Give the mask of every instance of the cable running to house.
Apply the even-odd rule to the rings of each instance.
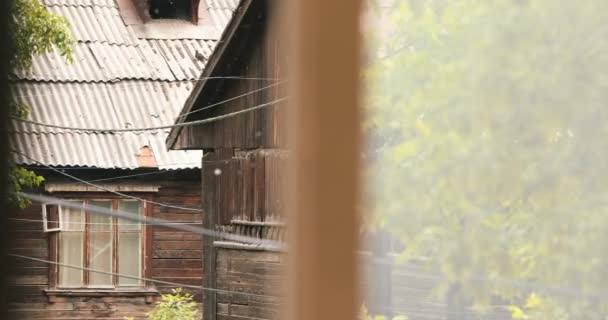
[[[228,290],[211,288],[200,286],[196,286],[168,281],[158,280],[149,278],[139,277],[94,269],[71,265],[53,261],[27,256],[17,254],[9,253],[10,256],[28,260],[50,264],[68,268],[80,270],[107,275],[116,276],[130,279],[174,286],[179,287],[195,289],[221,293],[236,294],[267,298],[281,298],[276,296],[266,295],[251,293],[240,292]]]
[[[218,105],[240,98],[250,95],[254,93],[262,91],[287,82],[287,80],[281,80],[283,81],[278,81],[270,85],[251,91],[245,93],[235,97],[229,98],[223,101],[218,102],[208,106],[206,106],[199,110],[205,110]],[[55,93],[43,94],[32,94],[12,95],[13,98],[20,98],[25,99],[34,97],[53,96],[62,96],[66,94],[59,92]],[[80,102],[94,101],[98,100],[98,97],[85,94],[74,93],[71,97],[79,97],[76,99]],[[137,86],[121,86],[117,89],[126,89]],[[200,111],[196,110],[183,115],[199,112]],[[27,103],[27,101],[17,101],[23,103]],[[17,91],[16,89],[12,91]],[[148,87],[151,85],[147,85]]]
[[[176,118],[176,121],[179,120],[183,119],[185,116],[203,111],[219,105],[224,104],[227,102],[235,100],[267,89],[283,84],[287,82],[287,80],[283,80],[285,81],[280,81],[264,87],[251,91],[245,93],[216,103],[211,104],[196,110],[181,114]]]
[[[67,221],[62,221],[62,224],[77,225],[115,225],[111,222],[89,222]],[[36,219],[14,218],[7,218],[8,220],[18,222],[37,222],[44,223],[45,221],[40,219]],[[167,224],[180,225],[188,225],[199,224],[202,222],[167,222]],[[137,223],[120,223],[121,226],[130,226],[149,225],[151,224]]]
[[[163,170],[133,174],[125,175],[108,178],[105,178],[90,180],[87,181],[91,183],[106,181],[117,180],[127,178],[137,177],[144,176],[162,174],[170,174],[174,172],[167,169]],[[52,170],[45,167],[41,168],[40,166],[34,165],[17,165],[17,166],[28,169],[35,170]],[[65,170],[102,170],[103,168],[88,167],[90,168],[54,168],[62,171]],[[227,163],[229,160],[217,160],[213,161],[205,161],[205,164],[218,163]],[[200,163],[189,163],[183,165],[200,165]],[[191,169],[201,169],[199,168],[186,168],[186,170]],[[177,165],[176,163],[172,165]]]
[[[156,80],[154,81],[162,82],[170,84],[185,83],[196,82],[203,80],[240,80],[263,81],[283,81],[279,78],[261,77],[253,77],[231,76],[216,76],[214,77],[204,77],[192,79],[184,80],[172,80],[160,81]],[[138,83],[134,83],[122,85],[122,80],[117,82],[100,82],[103,84],[115,84],[117,87],[122,88],[150,87],[155,85],[154,82],[149,82],[149,81]],[[67,75],[55,74],[51,75],[45,74],[36,74],[36,76],[50,77],[65,76]],[[12,82],[12,86],[18,85],[19,83],[25,81],[20,79]],[[29,97],[33,95],[13,95],[13,97]],[[130,79],[124,79],[124,81],[133,81]],[[49,96],[56,95],[54,94],[49,94]],[[19,91],[14,89],[13,89],[13,91]],[[37,95],[40,96],[46,96],[44,95]]]
[[[44,204],[52,204],[59,205],[66,208],[76,209],[107,216],[115,217],[134,222],[140,222],[147,225],[161,226],[177,230],[184,231],[220,239],[224,239],[247,244],[257,245],[266,249],[275,250],[282,250],[286,249],[284,244],[277,241],[257,238],[235,234],[213,230],[186,224],[173,224],[165,220],[157,218],[139,215],[131,213],[119,211],[115,211],[104,207],[92,205],[85,205],[76,203],[59,198],[41,195],[32,194],[21,192],[13,192],[14,195]]]
[[[163,173],[170,172],[172,166],[193,166],[193,167],[189,168],[178,168],[181,169],[192,169],[196,168],[194,166],[198,166],[202,163],[199,162],[195,163],[174,163],[161,165],[157,166],[160,171],[155,171],[155,173]],[[56,169],[63,170],[98,170],[109,169],[102,167],[63,167]],[[36,165],[27,164],[23,165],[17,164],[20,168],[21,167],[34,170],[50,170],[47,168],[42,168]],[[128,170],[133,170],[132,168]]]
[[[78,131],[93,133],[106,133],[129,132],[136,132],[153,131],[157,130],[177,128],[209,123],[233,117],[242,114],[247,113],[274,105],[287,100],[287,97],[283,97],[275,100],[252,107],[223,115],[205,119],[188,122],[160,126],[141,128],[118,128],[96,129],[75,127],[51,124],[22,119],[12,116],[8,117],[16,121],[44,127],[67,130]]]
[[[11,152],[18,154],[47,168],[62,175],[71,179],[110,193],[118,195],[123,197],[146,202],[160,206],[170,208],[188,211],[204,212],[199,208],[184,207],[180,206],[166,204],[145,199],[133,196],[116,191],[111,190],[98,185],[76,177],[65,172],[59,170],[43,163],[38,160],[31,157],[21,152],[15,150],[11,150]]]

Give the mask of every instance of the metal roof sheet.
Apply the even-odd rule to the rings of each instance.
[[[106,82],[127,79],[141,79],[171,81],[176,80],[164,57],[153,50],[146,41],[140,41],[137,46],[115,45],[107,43],[77,43],[74,47],[74,62],[70,64],[66,63],[65,59],[56,51],[49,54],[34,57],[31,70],[14,72],[19,79],[61,82]]]
[[[92,167],[110,169],[135,169],[139,167],[137,157],[142,147],[147,146],[152,148],[159,169],[180,169],[200,167],[202,151],[167,151],[162,140],[153,135],[128,133],[114,134],[50,133],[12,133],[10,136],[13,147],[45,165],[61,167]],[[20,155],[15,155],[14,159],[16,163],[30,165],[37,165],[39,164]]]
[[[192,80],[198,78],[203,68],[215,45],[216,41],[202,40],[148,40],[153,51],[162,55],[174,75],[177,80]]]
[[[94,129],[110,128],[149,127],[172,123],[177,115],[179,109],[187,97],[192,87],[191,82],[170,82],[133,80],[113,83],[60,83],[38,82],[22,82],[13,84],[12,89],[17,102],[30,106],[33,111],[29,115],[27,119],[45,123],[53,123],[76,127],[84,127]],[[64,130],[49,128],[18,122],[13,122],[14,130],[35,133],[63,132]]]
[[[132,28],[124,23],[114,0],[41,0],[49,11],[66,16],[70,24],[77,42],[74,48],[74,64],[67,65],[57,51],[34,58],[31,70],[14,72],[13,90],[15,99],[31,107],[29,119],[40,122],[90,128],[145,127],[172,124],[193,87],[192,81],[199,76],[216,43],[212,40],[154,40],[138,39]],[[134,169],[138,167],[137,154],[143,146],[152,147],[159,169],[176,169],[200,167],[201,151],[167,151],[164,142],[169,130],[132,133],[86,133],[45,128],[13,121],[10,136],[15,148],[47,165],[56,166]],[[231,1],[206,0],[214,3],[209,10],[225,10]],[[15,156],[15,162],[22,164],[37,164],[20,156]]]
[[[134,35],[129,26],[126,26],[123,22],[117,7],[113,6],[98,6],[94,5],[84,6],[63,5],[61,6],[50,6],[46,8],[51,12],[66,17],[70,23],[72,32],[76,40],[83,42],[107,42],[113,44],[120,44],[137,45],[137,39]]]
[[[210,16],[214,24],[219,31],[223,31],[226,26],[231,19],[234,11],[237,7],[239,3],[239,0],[206,0]]]
[[[173,122],[179,108],[184,102],[193,86],[189,83],[177,83],[153,81],[128,81],[117,83],[55,83],[25,82],[13,84],[14,95],[18,101],[29,105],[33,109],[28,119],[46,123],[59,123],[77,127],[97,128],[120,127],[124,128],[156,126]],[[104,168],[137,168],[137,151],[144,146],[150,146],[154,151],[157,163],[162,167],[171,164],[172,169],[195,167],[200,160],[201,152],[167,151],[163,143],[168,130],[132,133],[85,133],[41,127],[13,121],[11,138],[16,148],[47,165],[60,166],[84,166]],[[17,157],[17,163],[36,164],[22,157]]]
[[[116,5],[114,0],[41,0],[42,4],[48,7],[53,6],[96,6],[115,7]]]

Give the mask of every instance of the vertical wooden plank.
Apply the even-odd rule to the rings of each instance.
[[[88,287],[89,283],[90,272],[85,269],[87,269],[90,268],[90,216],[87,210],[85,210],[84,215],[83,219],[85,224],[83,229],[84,233],[84,246],[83,244],[84,251],[83,255],[84,259],[83,265],[85,270],[83,270],[83,281],[84,287]],[[89,200],[85,200],[85,209],[90,205]]]
[[[58,262],[58,242],[59,232],[53,232],[48,234],[48,242],[49,250],[48,261]],[[58,279],[57,280],[58,267],[55,263],[49,266],[49,275],[48,284],[50,289],[54,289],[57,287]],[[54,209],[57,210],[57,207],[53,206]]]
[[[359,33],[358,29],[360,0],[339,0],[333,1],[313,0],[299,1],[291,0],[288,15],[291,44],[289,56],[293,59],[290,65],[290,84],[293,90],[290,101],[292,122],[290,127],[295,128],[294,183],[290,213],[290,257],[289,320],[322,320],[355,319],[358,281],[356,252],[357,244],[357,221],[355,207],[357,192],[359,128],[358,94],[359,62]]]
[[[225,199],[221,193],[226,189],[222,187],[223,177],[228,166],[224,164],[226,160],[231,160],[233,156],[233,152],[232,148],[213,150],[202,159],[201,182],[202,188],[201,193],[203,197],[203,208],[205,215],[203,218],[204,227],[208,229],[216,230],[218,223],[221,219],[221,212],[217,211],[227,208]],[[216,288],[216,251],[213,245],[215,237],[211,236],[204,236],[203,241],[204,286],[208,288]],[[207,291],[205,295],[203,309],[203,318],[206,320],[216,320],[217,298],[215,292]],[[220,174],[216,174],[215,170],[219,168],[221,170]]]
[[[217,202],[215,198],[215,189],[214,180],[211,175],[214,168],[206,163],[205,158],[203,158],[201,168],[201,194],[203,198],[203,205],[204,215],[202,220],[204,228],[215,230],[216,218],[215,206]],[[214,237],[206,236],[203,239],[203,270],[204,274],[203,281],[203,286],[209,288],[215,288],[216,277],[215,273],[216,269],[215,262],[215,250],[213,246]],[[205,291],[203,301],[203,320],[216,320],[216,296],[215,292]],[[216,154],[211,152],[206,155],[210,163],[216,159]]]
[[[119,284],[119,277],[115,274],[120,273],[119,267],[118,269],[119,264],[118,245],[118,237],[119,231],[118,224],[118,220],[117,216],[112,218],[113,228],[112,236],[113,246],[113,251],[112,255],[113,259],[113,263],[112,267],[114,274],[112,278],[113,284],[116,288]],[[118,211],[118,201],[112,201],[112,210]]]
[[[255,158],[253,162],[254,166],[255,178],[254,185],[253,183],[252,187],[254,191],[254,221],[264,221],[267,206],[266,202],[265,159],[264,155],[263,150],[257,150],[255,153]]]
[[[142,226],[144,229],[144,246],[143,250],[144,254],[144,273],[143,271],[144,278],[152,279],[152,254],[153,242],[152,226],[146,223]],[[144,215],[147,217],[152,217],[153,211],[153,204],[146,202],[144,202],[145,207],[144,210]],[[145,282],[145,287],[149,287],[153,284],[149,282]],[[147,200],[152,200],[151,197],[147,197],[146,196]]]

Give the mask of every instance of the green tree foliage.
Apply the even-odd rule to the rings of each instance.
[[[608,262],[608,123],[608,2],[603,0],[577,1],[530,0],[401,0],[389,9],[371,6],[379,20],[366,35],[369,47],[365,72],[367,114],[364,129],[369,138],[368,167],[366,171],[369,219],[372,226],[385,228],[401,238],[406,247],[403,257],[422,256],[447,279],[437,292],[443,292],[451,285],[456,285],[482,309],[495,296],[514,304],[509,308],[515,319],[603,319],[607,312]]]
[[[180,288],[172,290],[172,294],[166,294],[162,295],[161,301],[158,302],[153,310],[148,313],[149,320],[198,320],[198,306],[191,294],[182,294]]]
[[[366,306],[362,305],[359,311],[357,318],[359,320],[386,320],[388,319],[384,316],[378,315],[374,316],[370,315]],[[408,316],[400,315],[392,318],[392,320],[409,320]]]
[[[33,56],[47,53],[57,49],[60,55],[65,58],[67,62],[72,62],[73,45],[75,41],[69,30],[69,23],[66,18],[49,12],[40,4],[39,0],[13,0],[12,9],[14,19],[11,21],[10,28],[13,41],[13,49],[14,51],[12,63],[17,69],[27,69],[31,67]]]
[[[49,12],[42,6],[38,0],[13,0],[11,4],[12,19],[9,26],[13,49],[11,65],[16,69],[29,69],[32,65],[33,56],[48,53],[56,49],[68,64],[72,62],[73,47],[75,41],[69,29],[69,23],[66,18]],[[31,171],[13,166],[9,173],[10,185],[13,191],[20,191],[39,186],[44,179]],[[29,106],[14,102],[10,107],[12,116],[25,118],[29,110]],[[30,204],[29,200],[11,196],[11,202],[22,208]]]

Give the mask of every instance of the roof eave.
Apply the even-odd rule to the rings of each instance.
[[[194,87],[187,99],[175,123],[176,124],[187,122],[188,116],[183,116],[191,112],[200,94],[208,83],[208,79],[213,76],[218,65],[221,60],[226,49],[235,37],[236,31],[239,27],[253,0],[241,0],[230,21],[224,30],[203,71],[200,78],[196,82]],[[180,134],[184,127],[173,127],[166,138],[166,146],[168,150],[174,150],[175,145]]]

